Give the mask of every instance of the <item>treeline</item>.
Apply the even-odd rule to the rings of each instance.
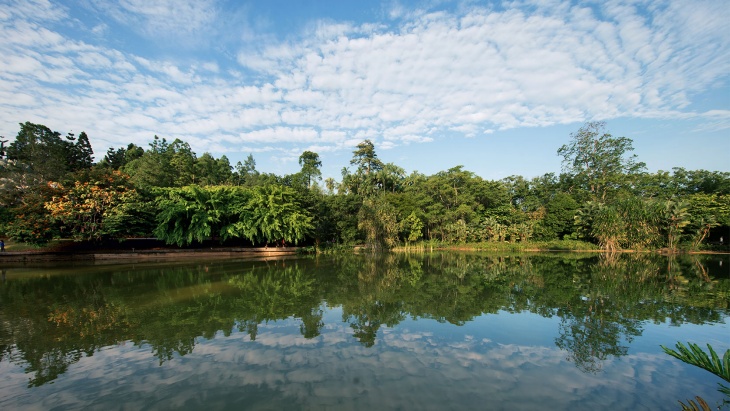
[[[365,140],[355,148],[349,167],[343,167],[341,180],[321,179],[319,154],[306,150],[299,158],[300,172],[282,176],[258,171],[252,155],[232,166],[226,156],[196,155],[187,143],[178,139],[170,143],[156,135],[147,149],[132,144],[110,150],[95,164],[87,134],[61,136],[45,126],[25,122],[13,142],[0,150],[0,234],[30,244],[43,244],[55,238],[86,240],[138,237],[156,237],[181,246],[213,240],[225,243],[327,245],[365,243],[375,249],[407,245],[424,240],[446,243],[526,242],[561,240],[584,241],[608,249],[700,248],[719,244],[730,237],[730,173],[704,170],[690,171],[680,168],[650,174],[633,153],[632,140],[610,135],[601,121],[584,124],[556,153],[564,159],[561,174],[550,173],[531,179],[515,175],[498,181],[485,180],[460,166],[428,176],[414,171],[409,174],[396,164],[381,162],[371,141]]]

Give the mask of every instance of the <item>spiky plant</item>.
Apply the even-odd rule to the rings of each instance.
[[[676,345],[677,351],[666,347],[662,345],[664,352],[684,362],[704,369],[718,376],[728,382],[730,382],[730,349],[726,351],[721,359],[709,343],[708,345],[709,355],[705,352],[696,344],[688,342],[686,346],[679,342]],[[690,407],[679,401],[684,410],[693,410],[698,409],[696,404],[691,399],[688,403],[692,406]],[[720,383],[719,384],[719,391],[730,397],[730,388]],[[706,407],[706,403],[701,398],[697,397],[701,407]],[[726,399],[724,403],[729,402]]]

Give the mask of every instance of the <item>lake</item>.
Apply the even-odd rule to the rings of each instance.
[[[663,256],[652,254],[590,255],[574,253],[495,254],[450,252],[446,253],[298,257],[275,260],[216,260],[172,263],[19,265],[3,267],[0,291],[0,410],[122,409],[289,410],[546,410],[679,410],[679,404],[700,395],[713,407],[729,399],[717,390],[720,377],[664,354],[661,344],[673,348],[677,342],[709,344],[722,355],[730,346],[730,257],[726,255]]]

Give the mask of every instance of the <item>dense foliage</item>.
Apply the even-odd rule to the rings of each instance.
[[[45,126],[25,122],[13,142],[0,155],[0,236],[37,245],[59,237],[87,240],[136,237],[156,237],[177,245],[198,244],[205,240],[236,241],[257,245],[295,243],[322,246],[329,244],[366,244],[373,249],[390,248],[424,241],[453,244],[551,241],[556,240],[585,241],[607,250],[720,247],[730,239],[730,173],[704,170],[691,171],[680,168],[650,174],[634,154],[630,138],[612,136],[601,121],[584,124],[556,153],[563,158],[562,174],[550,173],[530,179],[518,175],[495,181],[486,180],[459,166],[429,176],[381,161],[371,140],[356,145],[349,168],[344,166],[340,183],[329,177],[321,186],[320,155],[306,150],[299,158],[301,172],[283,176],[259,172],[252,154],[232,167],[227,157],[214,158],[209,152],[197,157],[188,143],[177,139],[171,143],[155,135],[147,150],[133,144],[120,148],[110,148],[103,159],[94,164],[88,136],[68,134],[65,138]]]

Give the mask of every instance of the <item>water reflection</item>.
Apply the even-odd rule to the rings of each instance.
[[[35,387],[55,381],[73,364],[106,348],[127,344],[148,349],[160,365],[193,352],[202,342],[238,332],[247,334],[249,341],[257,341],[262,326],[287,319],[296,321],[299,334],[308,340],[320,339],[326,327],[347,325],[351,339],[371,350],[385,337],[383,331],[413,320],[428,319],[461,327],[486,314],[529,313],[559,320],[554,343],[581,372],[598,374],[607,360],[627,355],[633,340],[642,335],[644,324],[671,321],[672,325],[723,323],[730,303],[729,264],[720,256],[660,256],[647,254],[614,256],[556,255],[453,254],[346,256],[265,262],[224,261],[187,265],[81,266],[53,269],[5,268],[0,293],[0,361],[21,365],[29,376],[28,386]],[[342,321],[335,323],[325,315],[333,307],[338,307]]]

